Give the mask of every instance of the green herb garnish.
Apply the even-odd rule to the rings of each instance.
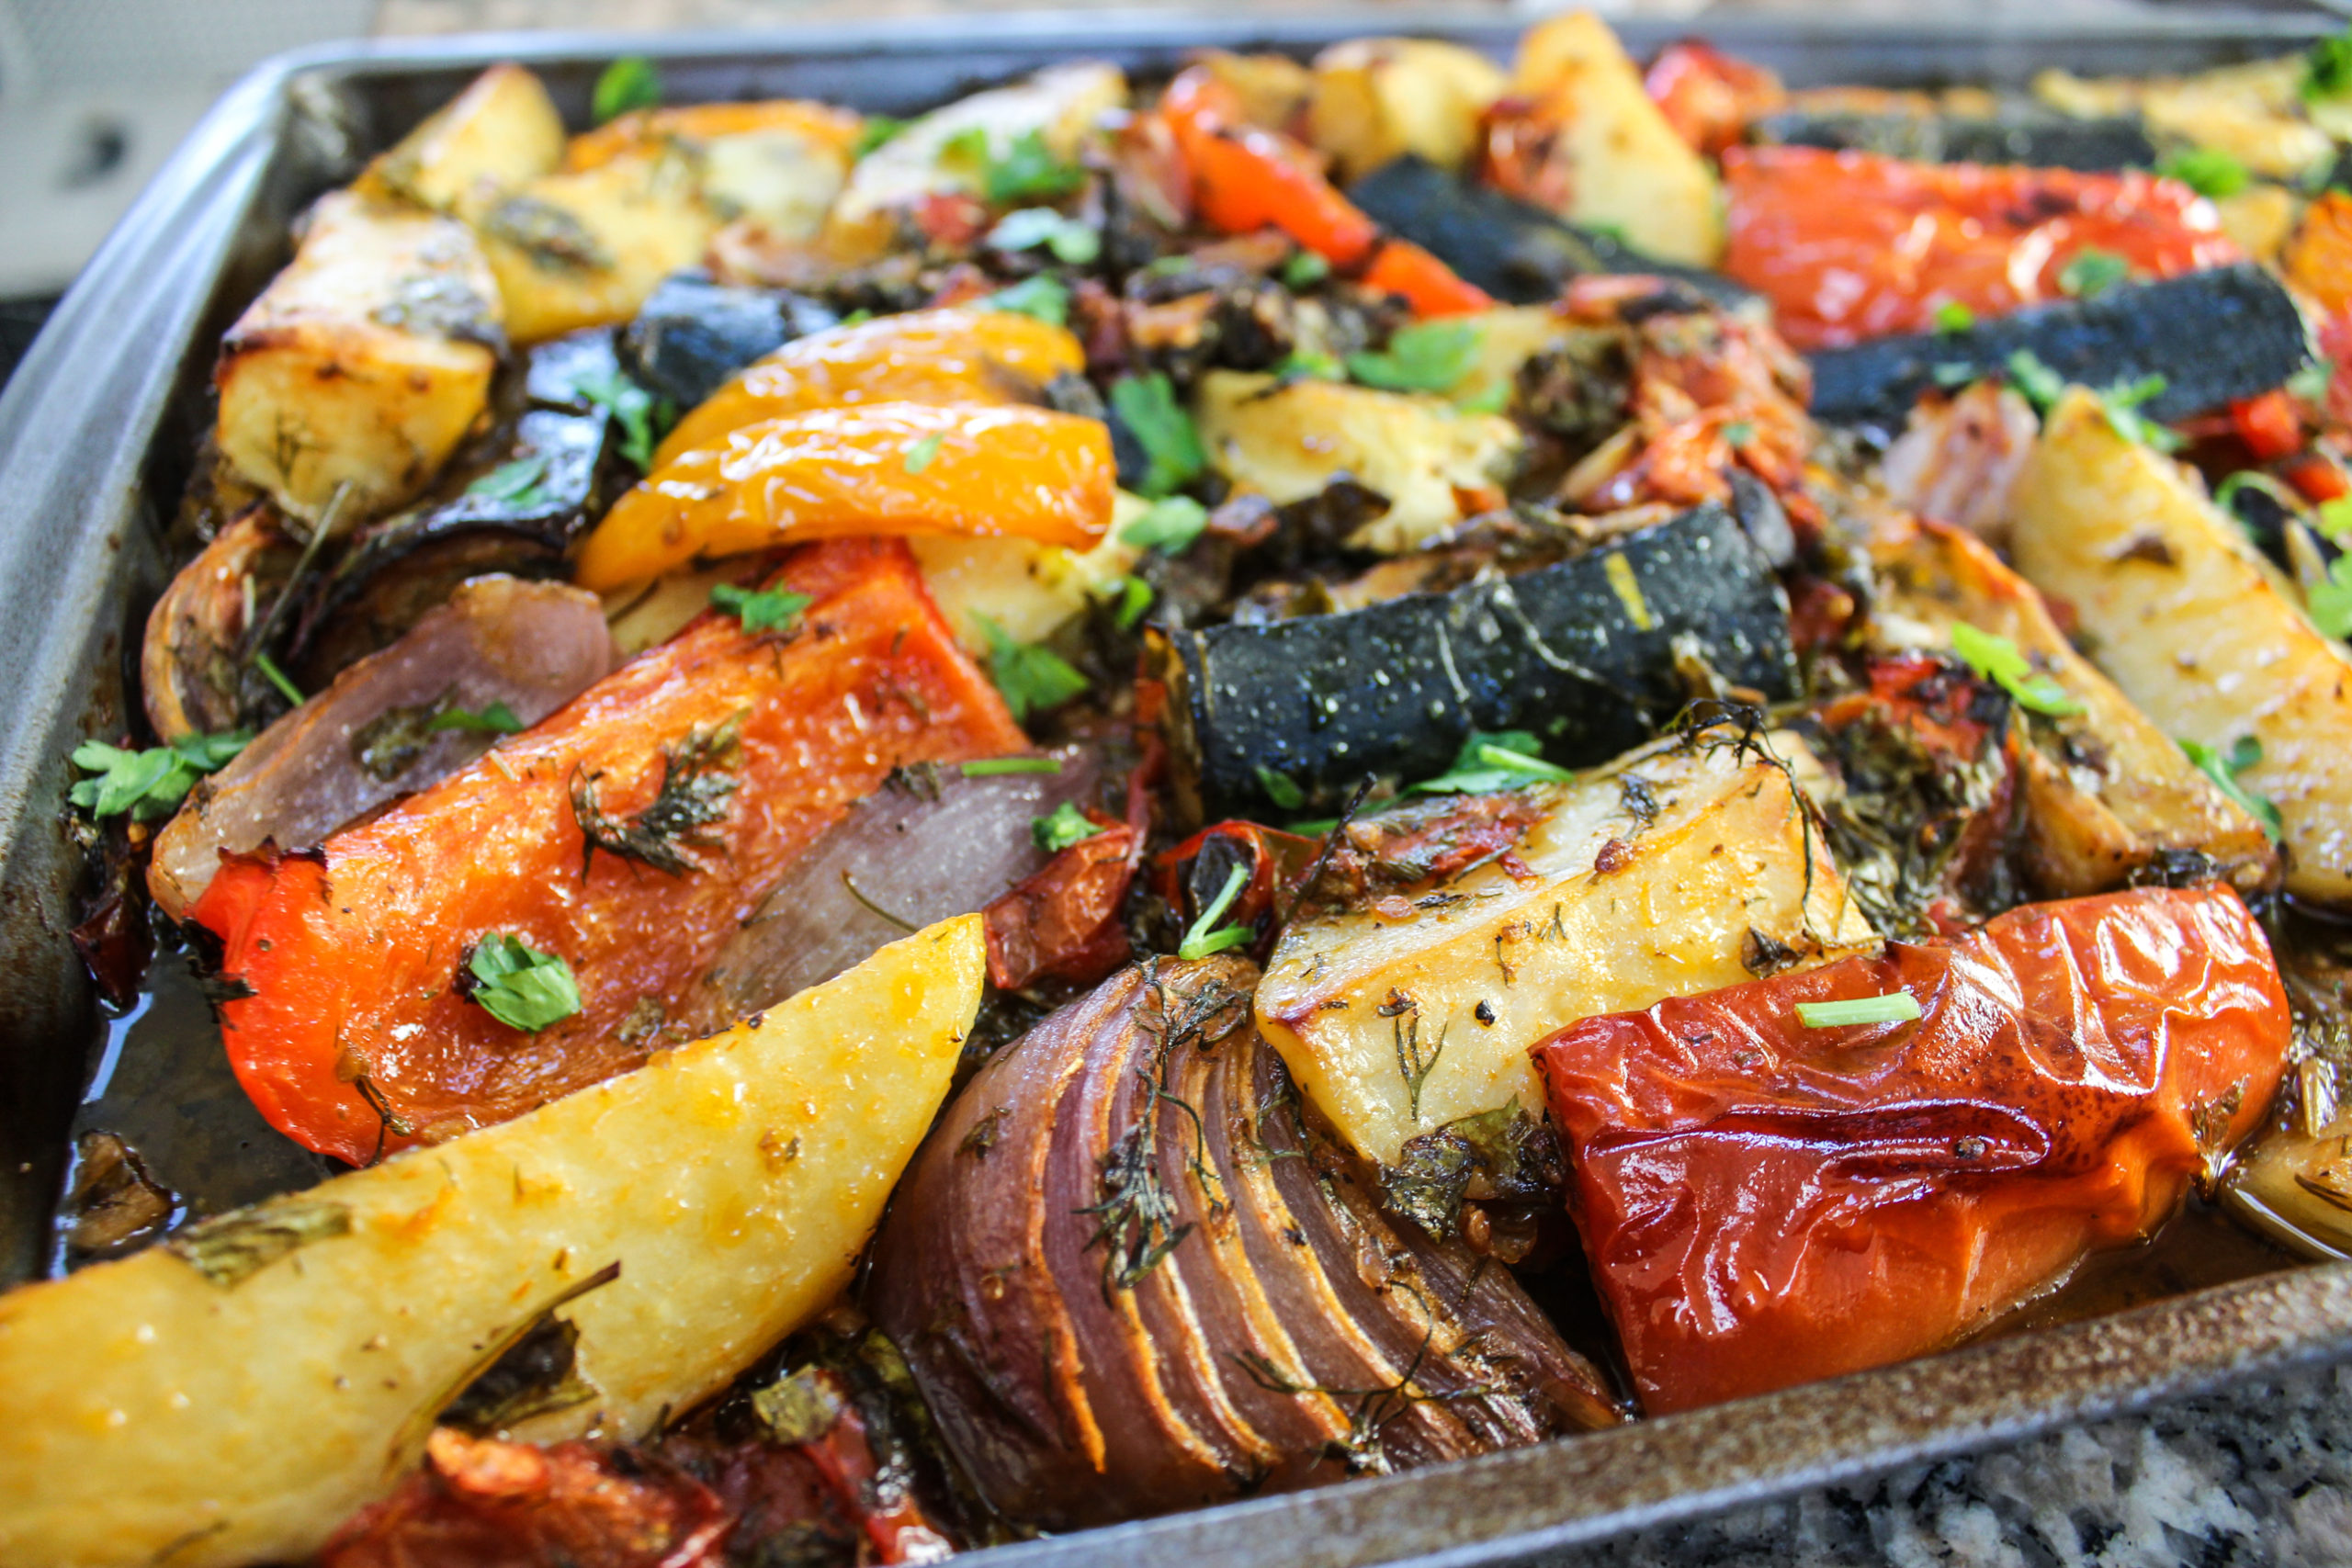
[[[748,634],[791,630],[812,601],[811,596],[781,589],[755,591],[723,583],[713,586],[708,599],[714,609],[734,616]]]
[[[1144,495],[1156,498],[1168,495],[1200,476],[1208,462],[1193,420],[1177,398],[1168,375],[1155,371],[1142,376],[1124,376],[1113,384],[1109,400],[1114,412],[1146,453],[1148,469],[1137,488]]]
[[[1296,784],[1286,776],[1262,764],[1258,764],[1254,771],[1262,790],[1275,807],[1285,811],[1295,811],[1305,805],[1305,794]]]
[[[2352,528],[2352,496],[2343,496],[2323,502],[2315,509],[2314,520],[2319,532],[2333,539],[2342,539]]]
[[[991,677],[1016,720],[1025,720],[1032,713],[1048,710],[1087,690],[1088,680],[1058,655],[1042,645],[1019,643],[994,618],[976,613],[972,616],[989,643]]]
[[[2281,385],[2290,395],[2308,404],[2324,406],[2334,376],[2335,367],[2332,361],[2324,358],[2313,358],[2288,377]]]
[[[1038,207],[1015,210],[998,222],[986,238],[989,244],[1003,252],[1022,252],[1044,245],[1058,261],[1070,265],[1085,265],[1100,257],[1102,239],[1097,229],[1049,208]]]
[[[2028,349],[2018,349],[2010,355],[2006,364],[2011,383],[2039,412],[2046,416],[2064,394],[2065,379]]]
[[[2301,501],[2272,476],[2258,470],[2237,470],[2225,477],[2212,491],[2212,500],[2216,507],[2234,515],[2234,499],[2242,491],[2254,491],[2267,496],[2290,513],[2301,511]]]
[[[541,488],[548,472],[548,459],[543,456],[531,456],[507,462],[477,479],[467,487],[464,494],[501,502],[530,503],[549,499]]]
[[[621,456],[642,472],[650,468],[659,436],[674,417],[666,400],[657,400],[652,394],[617,369],[607,369],[574,382],[574,390],[594,406],[602,409],[622,431]]]
[[[1502,414],[1510,407],[1512,392],[1511,385],[1505,381],[1497,381],[1481,390],[1456,400],[1456,407],[1465,412],[1486,414]]]
[[[905,130],[909,122],[886,115],[871,115],[865,118],[854,148],[854,158],[861,160],[887,143],[894,140]]]
[[[1417,322],[1396,331],[1384,352],[1351,354],[1344,362],[1354,380],[1374,388],[1402,391],[1441,391],[1456,383],[1475,367],[1478,353],[1478,332],[1470,323],[1457,321]]]
[[[1068,325],[1070,296],[1068,287],[1051,274],[1041,274],[974,301],[975,308],[1025,315],[1055,326]]]
[[[256,650],[252,657],[254,666],[276,690],[279,692],[291,705],[300,707],[306,700],[301,691],[266,652]]]
[[[1540,739],[1530,730],[1490,732],[1473,731],[1462,747],[1452,768],[1444,773],[1411,786],[1415,792],[1483,794],[1517,790],[1538,784],[1563,782],[1574,777],[1569,772],[1542,759]]]
[[[1184,935],[1177,953],[1181,960],[1196,961],[1221,951],[1245,944],[1252,939],[1252,931],[1243,927],[1216,928],[1248,880],[1250,867],[1244,863],[1236,863],[1221,890]]]
[[[2330,563],[2326,579],[2310,587],[2306,596],[2308,613],[2318,628],[2327,636],[2340,639],[2352,636],[2352,554],[2340,554]]]
[[[1123,631],[1132,630],[1153,602],[1154,592],[1149,583],[1138,576],[1127,574],[1112,582],[1106,602],[1111,603],[1114,622]]]
[[[2236,194],[2247,186],[2250,176],[2244,164],[2225,150],[2211,147],[2194,147],[2166,155],[2157,165],[2157,174],[2178,180],[2204,197],[2221,198]]]
[[[984,149],[983,184],[988,201],[994,206],[1057,199],[1076,192],[1084,184],[1084,171],[1074,163],[1062,159],[1050,149],[1041,130],[1031,130],[1015,136],[1001,153]]]
[[[909,447],[902,459],[902,470],[910,476],[921,474],[936,458],[944,441],[944,433],[933,432],[922,437]]]
[[[1756,439],[1756,428],[1752,421],[1737,420],[1726,423],[1723,428],[1723,434],[1727,445],[1736,449],[1744,448]]]
[[[2301,85],[2301,95],[2305,100],[2317,101],[2341,97],[2352,92],[2352,28],[2314,43],[2306,54],[2304,77]]]
[[[598,76],[592,94],[592,116],[599,126],[629,112],[656,107],[662,101],[663,88],[658,70],[649,59],[639,56],[624,56],[612,61]]]
[[[1947,301],[1938,307],[1933,319],[1935,328],[1939,333],[1954,333],[1967,331],[1975,324],[1975,314],[1970,308],[1958,301]]]
[[[458,992],[508,1026],[535,1033],[582,1010],[576,978],[562,957],[532,948],[517,935],[492,931],[479,938],[469,952],[456,981]]]
[[[1923,1014],[1917,999],[1905,990],[1880,996],[1831,1001],[1797,1003],[1795,1010],[1800,1023],[1808,1029],[1907,1021],[1919,1019]]]
[[[958,766],[963,777],[975,778],[1026,774],[1058,774],[1062,770],[1060,760],[1050,756],[1017,756],[966,761]]]
[[[1170,555],[1179,554],[1190,547],[1205,528],[1208,512],[1200,502],[1183,495],[1170,495],[1159,501],[1123,530],[1120,536],[1123,543],[1144,548],[1158,548]]]
[[[1054,853],[1098,836],[1107,830],[1090,820],[1072,802],[1063,801],[1051,815],[1033,818],[1032,829],[1033,840],[1043,852]]]
[[[2139,406],[2161,395],[2169,385],[2164,375],[2152,373],[2135,383],[2116,385],[2097,395],[2109,427],[2126,440],[2135,441],[2159,452],[2168,453],[2178,449],[2185,442],[2176,432],[2139,412]]]
[[[1982,677],[1996,683],[2023,709],[2049,716],[2064,716],[2083,712],[2083,705],[2066,692],[2057,679],[2037,669],[2011,639],[1961,622],[1951,626],[1952,649]]]
[[[2226,753],[2198,741],[2183,739],[2178,742],[2187,757],[2215,784],[2224,795],[2256,818],[2274,843],[2283,838],[2283,821],[2275,804],[2247,788],[2238,774],[2262,761],[2263,749],[2258,736],[2248,734],[2240,736]]]
[[[252,734],[242,730],[185,737],[171,745],[134,751],[93,740],[79,744],[71,755],[72,764],[93,776],[77,781],[69,791],[69,801],[98,818],[128,813],[134,821],[153,821],[171,815],[200,776],[219,771],[250,742]]]
[[[426,719],[424,728],[428,732],[457,730],[481,733],[510,734],[518,733],[527,728],[503,701],[494,701],[484,709],[476,711],[453,706],[441,709]]]
[[[2092,300],[2129,278],[2132,267],[2126,259],[2115,254],[2086,247],[2075,254],[2061,271],[2057,280],[2061,292],[2071,298]]]
[[[1281,267],[1280,279],[1285,287],[1295,291],[1306,289],[1322,281],[1329,276],[1331,269],[1327,258],[1315,251],[1300,250],[1289,257]]]
[[[1281,381],[1306,379],[1338,381],[1345,378],[1345,367],[1336,357],[1315,351],[1295,350],[1275,367],[1274,375]]]

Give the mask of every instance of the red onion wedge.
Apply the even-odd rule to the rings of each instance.
[[[1103,773],[1098,758],[1076,747],[1047,754],[1058,771],[993,773],[950,763],[903,770],[876,793],[861,800],[799,858],[719,953],[677,1023],[688,1039],[718,1029],[850,969],[886,943],[940,919],[980,909],[1047,863],[1033,834],[1033,823],[1069,801],[1083,807],[1096,806]]]
[[[1160,959],[1124,970],[995,1056],[956,1101],[902,1183],[876,1245],[866,1304],[901,1349],[947,1444],[994,1507],[1050,1529],[1070,1529],[1469,1455],[1613,1423],[1621,1415],[1597,1371],[1563,1343],[1503,1268],[1456,1241],[1442,1243],[1385,1218],[1336,1141],[1308,1126],[1283,1066],[1250,1021],[1256,965],[1227,953],[1193,964]]]
[[[147,882],[157,905],[176,919],[209,886],[222,852],[251,852],[268,840],[288,851],[314,848],[336,829],[402,795],[428,784],[481,754],[498,737],[480,717],[500,704],[519,725],[536,724],[607,673],[615,660],[600,603],[595,596],[565,585],[493,575],[471,579],[391,646],[350,666],[327,688],[277,721],[220,772],[200,784],[158,838]]]

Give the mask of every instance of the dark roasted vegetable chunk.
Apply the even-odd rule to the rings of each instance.
[[[646,388],[685,410],[707,400],[737,370],[788,341],[836,324],[839,317],[822,303],[799,295],[720,285],[701,273],[682,273],[664,279],[618,337],[621,364]]]
[[[1533,730],[1553,761],[1594,764],[1638,745],[1693,696],[1686,674],[1702,663],[1724,683],[1778,700],[1795,691],[1786,602],[1765,560],[1728,511],[1711,502],[1566,563],[1440,594],[1417,594],[1343,614],[1168,633],[1159,643],[1180,773],[1210,809],[1240,809],[1261,801],[1268,773],[1286,776],[1310,803],[1330,806],[1366,775],[1418,780],[1442,773],[1472,731]]]

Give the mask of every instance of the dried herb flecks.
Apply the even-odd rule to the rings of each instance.
[[[166,1249],[183,1258],[213,1286],[229,1290],[269,1264],[311,1243],[350,1234],[352,1219],[347,1205],[332,1201],[289,1201],[233,1212],[193,1224],[164,1243]]]
[[[740,758],[741,714],[713,728],[696,728],[677,744],[663,749],[662,778],[653,800],[633,817],[617,820],[602,810],[594,795],[598,774],[575,775],[571,795],[574,817],[583,835],[582,880],[586,879],[597,849],[678,877],[706,868],[688,850],[718,850],[722,842],[706,829],[724,818],[739,782],[733,775]]]

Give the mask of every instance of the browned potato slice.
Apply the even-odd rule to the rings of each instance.
[[[1210,460],[1229,480],[1282,504],[1317,493],[1342,472],[1388,498],[1391,509],[1350,538],[1356,547],[1391,553],[1407,550],[1464,519],[1465,500],[1489,491],[1498,505],[1523,450],[1523,437],[1509,419],[1463,411],[1442,399],[1309,378],[1275,389],[1274,377],[1216,370],[1202,378],[1196,393],[1196,421]]]
[[[1508,79],[1499,67],[1472,50],[1449,42],[1399,38],[1370,38],[1347,40],[1327,49],[1315,60],[1310,124],[1314,144],[1334,159],[1340,178],[1351,181],[1399,156],[1412,152],[1443,167],[1459,168],[1477,150],[1481,116],[1507,90]]]
[[[700,263],[719,220],[701,196],[695,160],[672,143],[662,141],[626,150],[589,169],[554,173],[531,182],[492,209],[481,220],[482,246],[504,304],[509,335],[518,344],[531,344],[577,330],[631,318],[663,276]]]
[[[1875,547],[1883,579],[1882,608],[1909,623],[1901,640],[1947,647],[1955,623],[2006,637],[2084,706],[2080,714],[2033,720],[2022,764],[2032,871],[2042,891],[2055,897],[2086,895],[2123,886],[2131,873],[2165,852],[2201,851],[2243,887],[2257,886],[2274,872],[2277,856],[2259,823],[2228,798],[2063,637],[2038,592],[1963,530],[1931,524]]]
[[[2248,735],[2259,742],[2263,757],[2241,774],[2245,788],[2274,802],[2283,820],[2287,888],[2328,902],[2352,897],[2352,654],[2314,627],[2288,587],[2179,464],[2117,434],[2092,394],[2074,388],[2051,415],[2015,495],[2014,550],[2018,569],[2045,593],[2071,604],[2094,660],[2164,732],[2226,752]]]
[[[480,218],[506,191],[554,170],[564,151],[563,123],[539,79],[530,71],[512,63],[488,68],[455,99],[424,121],[370,164],[352,188],[371,197],[405,200],[471,221]]]
[[[1645,88],[1641,74],[1606,23],[1588,10],[1555,17],[1530,29],[1521,41],[1512,82],[1513,93],[1537,100],[1546,118],[1556,123],[1559,138],[1552,156],[1566,161],[1571,197],[1563,215],[1579,223],[1610,227],[1623,233],[1628,243],[1661,260],[1702,266],[1713,265],[1723,248],[1724,233],[1717,183],[1703,160],[1678,136]]]
[[[497,288],[470,231],[452,219],[336,192],[313,208],[295,259],[242,316],[224,339],[219,368],[219,449],[243,477],[270,491],[287,512],[316,521],[342,484],[354,492],[342,515],[345,524],[408,501],[427,483],[485,406],[503,318]]]
[[[1817,964],[1874,948],[1876,940],[1779,767],[1717,749],[1674,744],[1567,785],[1517,853],[1536,876],[1521,882],[1493,862],[1474,868],[1444,887],[1456,900],[1400,920],[1367,910],[1295,920],[1278,940],[1255,1000],[1260,1024],[1309,1098],[1361,1154],[1393,1166],[1407,1140],[1467,1116],[1544,1101],[1528,1052],[1538,1040],[1578,1019],[1747,980],[1760,954],[1790,953],[1788,967]],[[1645,825],[1628,781],[1646,784],[1657,812]],[[1815,764],[1792,737],[1774,743],[1801,771]]]
[[[178,1568],[307,1560],[350,1512],[385,1492],[414,1461],[437,1413],[511,1340],[557,1303],[577,1330],[581,1401],[522,1424],[521,1435],[548,1441],[589,1427],[631,1438],[720,1386],[842,1291],[897,1179],[935,1116],[980,997],[986,953],[978,916],[933,926],[726,1033],[658,1055],[647,1066],[525,1115],[189,1230],[175,1243],[0,1297],[0,1562],[59,1568],[124,1568],[168,1560]]]

